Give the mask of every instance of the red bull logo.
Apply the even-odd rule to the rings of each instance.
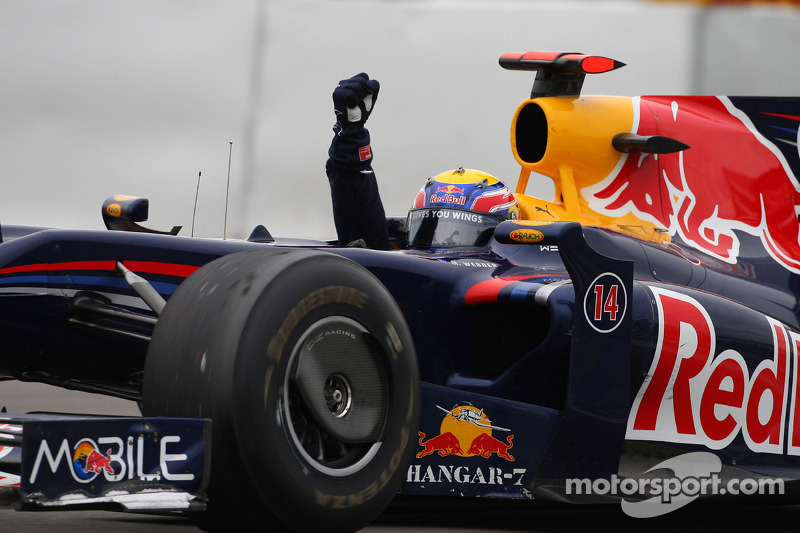
[[[510,451],[513,447],[514,434],[506,434],[511,430],[493,424],[484,411],[466,402],[461,402],[449,410],[437,405],[438,409],[445,413],[438,435],[428,438],[424,432],[419,432],[419,444],[421,448],[416,456],[418,460],[429,456],[428,460],[410,464],[406,479],[407,486],[404,491],[415,492],[433,490],[439,485],[457,485],[462,494],[476,496],[499,490],[508,492],[525,491],[526,468],[516,462]],[[466,460],[445,461],[436,465],[436,458],[462,457]],[[469,460],[470,456],[496,460],[488,462]],[[504,466],[497,459],[505,460],[508,466]]]
[[[446,432],[426,440],[425,441],[426,434],[423,432],[419,432],[419,443],[424,449],[417,454],[418,459],[436,452],[442,457],[453,454],[464,456],[459,439],[450,432]]]
[[[503,441],[493,436],[493,431],[508,432],[508,429],[493,425],[482,409],[477,408],[469,404],[455,405],[451,410],[436,406],[446,414],[441,425],[439,434],[428,439],[424,432],[419,432],[419,443],[423,449],[416,454],[417,459],[436,453],[442,457],[453,455],[464,457],[478,456],[488,458],[495,456],[512,462],[516,459],[508,452],[513,446],[513,434],[509,434]]]
[[[464,189],[451,184],[445,186],[439,187],[436,192],[438,194],[453,194],[464,195]]]
[[[800,186],[792,169],[796,154],[769,140],[752,122],[772,114],[789,136],[796,135],[800,117],[762,112],[745,113],[725,97],[642,97],[633,99],[635,120],[633,129],[640,135],[665,135],[683,141],[692,148],[675,154],[627,154],[608,178],[582,191],[594,211],[613,217],[620,217],[630,214],[666,230],[692,246],[730,264],[736,264],[740,252],[739,231],[758,237],[766,250],[775,260],[791,271],[800,273],[800,223],[796,212],[800,202]],[[797,146],[796,139],[776,139]],[[777,125],[770,125],[771,131],[777,131]]]
[[[114,475],[115,471],[111,464],[110,456],[113,450],[108,450],[106,454],[101,453],[97,448],[95,443],[89,439],[84,439],[75,446],[72,463],[75,474],[80,480],[88,480],[93,478],[104,471],[110,475]]]
[[[436,191],[430,195],[430,204],[448,204],[458,206],[464,206],[466,202],[466,196],[464,196],[464,189],[451,184],[444,186],[440,186]]]
[[[492,454],[496,454],[497,456],[510,461],[514,461],[514,458],[508,453],[508,449],[512,447],[512,443],[513,435],[509,435],[505,443],[483,432],[474,439],[467,453],[470,455],[479,455],[484,458],[489,458]]]

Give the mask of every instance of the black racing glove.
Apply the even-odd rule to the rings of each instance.
[[[333,128],[335,134],[329,150],[329,157],[337,164],[347,169],[360,170],[369,170],[372,158],[372,152],[370,144],[370,135],[364,125],[372,111],[378,95],[380,85],[377,80],[370,80],[366,73],[361,73],[348,79],[340,81],[333,93],[334,110],[337,121]]]

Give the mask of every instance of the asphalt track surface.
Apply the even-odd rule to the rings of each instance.
[[[677,511],[657,518],[635,519],[624,515],[618,506],[566,506],[483,501],[452,500],[423,503],[417,500],[397,502],[374,524],[362,530],[363,533],[419,533],[494,532],[653,531],[723,532],[778,531],[798,531],[800,527],[800,504],[760,505],[745,501],[732,505],[705,504],[694,502]],[[96,511],[20,512],[4,508],[0,513],[0,532],[50,533],[67,531],[120,533],[124,532],[179,533],[200,531],[185,518]],[[136,406],[131,402],[39,385],[14,382],[0,382],[0,406],[5,406],[9,412],[50,411],[128,415],[139,415]]]

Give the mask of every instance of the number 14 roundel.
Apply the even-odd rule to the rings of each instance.
[[[602,333],[610,333],[618,327],[625,315],[627,298],[625,287],[621,279],[614,273],[607,272],[600,275],[590,283],[584,299],[584,311],[586,319],[592,328]]]

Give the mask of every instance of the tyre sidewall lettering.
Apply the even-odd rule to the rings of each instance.
[[[304,318],[312,311],[326,304],[334,304],[353,305],[359,309],[364,309],[368,302],[369,296],[360,290],[347,286],[340,285],[325,287],[318,289],[301,300],[288,314],[275,335],[268,344],[267,356],[277,364],[280,362],[280,357],[291,334],[300,322]]]
[[[418,386],[418,374],[407,371],[405,344],[413,345],[407,330],[400,334],[394,323],[405,323],[393,300],[384,300],[384,295],[377,296],[371,286],[354,273],[342,273],[330,278],[321,271],[317,276],[307,276],[308,282],[277,295],[280,302],[271,302],[264,308],[291,309],[273,322],[280,325],[269,334],[269,326],[253,324],[251,334],[242,338],[246,349],[261,346],[262,359],[239,365],[248,358],[237,357],[237,384],[247,376],[261,376],[257,383],[250,381],[248,396],[261,399],[259,412],[251,410],[249,415],[240,416],[240,420],[249,418],[253,434],[249,450],[259,449],[267,454],[280,448],[291,450],[291,456],[283,455],[283,463],[276,457],[275,479],[271,481],[252,479],[265,499],[274,499],[280,492],[280,499],[289,504],[296,500],[316,502],[319,510],[346,510],[357,514],[364,505],[387,489],[387,483],[397,483],[397,471],[408,457],[410,435],[416,432],[415,412],[419,409],[413,402],[402,403],[390,401],[383,442],[375,457],[363,469],[348,477],[348,483],[328,477],[307,464],[288,441],[289,437],[280,425],[282,418],[280,397],[293,350],[306,330],[324,317],[339,316],[355,320],[369,331],[369,337],[384,353],[381,362],[386,368],[389,389],[404,388],[411,390]],[[292,477],[293,481],[283,488],[280,480]],[[267,311],[266,316],[276,318],[276,312]],[[247,408],[242,406],[236,411],[243,415]],[[256,424],[269,428],[256,431]]]
[[[392,455],[389,465],[383,470],[377,479],[365,488],[356,493],[350,494],[325,494],[318,490],[315,490],[315,501],[322,506],[334,509],[346,509],[351,507],[355,507],[362,504],[378,494],[383,487],[387,484],[402,462],[403,458],[403,449],[408,443],[410,432],[408,427],[404,426],[401,430],[401,439],[399,445]]]

